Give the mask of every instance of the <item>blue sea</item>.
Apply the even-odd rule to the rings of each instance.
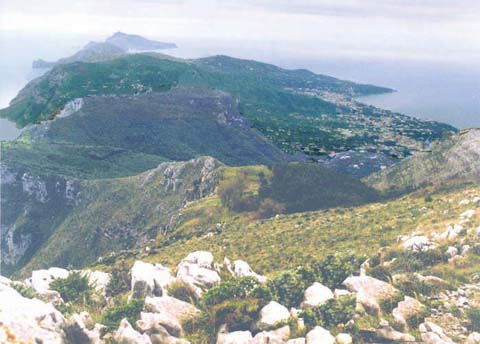
[[[295,49],[277,42],[264,43],[260,42],[211,42],[173,40],[179,45],[178,49],[166,50],[165,53],[179,57],[192,58],[220,54],[224,54],[242,58],[254,59],[275,64],[287,68],[303,68],[343,79],[393,88],[397,92],[386,94],[364,97],[359,100],[379,107],[425,119],[434,120],[448,123],[458,128],[480,127],[480,62],[465,61],[459,62],[408,60],[374,57],[358,57],[341,54],[335,55],[322,53],[323,49]],[[90,40],[100,39],[100,37],[55,35],[45,36],[35,36],[24,34],[0,33],[0,108],[7,107],[9,102],[28,81],[40,75],[41,71],[31,70],[31,62],[38,58],[53,60],[73,54]],[[10,122],[0,118],[0,140],[10,140],[18,136],[19,130]]]

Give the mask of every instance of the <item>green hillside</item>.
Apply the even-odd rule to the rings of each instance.
[[[54,118],[68,102],[76,98],[94,95],[134,95],[152,92],[165,92],[176,86],[190,86],[212,88],[229,93],[238,100],[240,114],[249,120],[253,126],[285,152],[294,153],[300,152],[315,156],[334,151],[342,151],[350,149],[371,149],[401,156],[407,155],[410,151],[422,148],[424,141],[442,137],[445,133],[455,130],[450,126],[433,122],[427,122],[363,105],[352,100],[354,96],[391,91],[384,88],[353,83],[315,74],[305,70],[287,70],[268,64],[222,56],[193,60],[183,60],[166,58],[158,54],[136,54],[96,63],[77,62],[69,64],[58,65],[46,74],[28,84],[11,103],[9,107],[0,111],[0,116],[13,120],[20,126]]]

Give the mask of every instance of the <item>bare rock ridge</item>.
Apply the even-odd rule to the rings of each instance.
[[[452,181],[476,182],[480,182],[480,129],[470,129],[462,131],[434,144],[429,152],[420,152],[396,165],[382,171],[369,176],[366,180],[368,184],[384,192],[400,193],[416,189],[430,185],[438,185]]]

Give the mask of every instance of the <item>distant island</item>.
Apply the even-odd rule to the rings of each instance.
[[[32,68],[37,69],[46,69],[51,68],[58,64],[65,64],[75,62],[99,62],[104,61],[127,54],[130,52],[143,52],[177,48],[176,43],[153,41],[138,35],[128,34],[120,32],[116,32],[111,36],[107,38],[104,42],[90,42],[79,51],[72,56],[60,59],[56,62],[39,59],[33,61]]]

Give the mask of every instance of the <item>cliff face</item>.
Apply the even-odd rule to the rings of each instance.
[[[2,168],[2,263],[5,273],[15,273],[24,265],[36,267],[52,265],[69,266],[81,266],[93,261],[101,255],[118,250],[134,247],[146,242],[161,232],[169,231],[174,226],[179,213],[185,204],[209,195],[214,190],[218,180],[220,163],[211,157],[201,157],[185,162],[160,164],[157,168],[135,176],[115,179],[85,180],[71,180],[56,176],[47,176],[35,175],[20,169]]]
[[[78,181],[57,176],[49,176],[34,174],[25,169],[2,166],[0,170],[1,176],[1,201],[2,211],[0,236],[2,249],[1,254],[3,273],[13,271],[15,267],[24,264],[40,245],[48,239],[54,229],[80,200],[80,185]]]
[[[462,131],[441,142],[435,143],[432,147],[430,152],[425,152],[419,153],[408,159],[381,172],[375,174],[366,179],[369,184],[382,191],[397,193],[416,189],[424,186],[433,185],[437,185],[451,181],[480,182],[480,129],[471,129]]]

